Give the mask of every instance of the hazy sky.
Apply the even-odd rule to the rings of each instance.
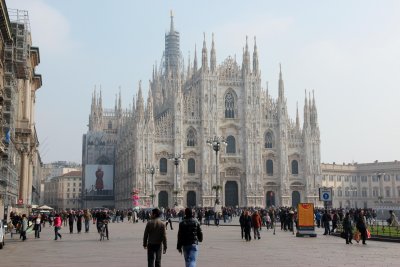
[[[137,91],[138,80],[142,80],[146,87],[151,76],[153,63],[160,61],[164,47],[164,35],[169,26],[169,11],[174,10],[176,29],[181,33],[181,49],[186,61],[189,51],[193,59],[194,46],[201,47],[205,31],[209,52],[211,41],[211,35],[214,31],[218,64],[230,55],[236,55],[240,64],[247,34],[252,54],[253,36],[257,36],[257,41],[263,85],[268,81],[271,95],[277,97],[279,63],[281,62],[290,117],[295,118],[296,101],[298,102],[302,121],[304,98],[304,89],[315,91],[321,134],[321,152],[322,162],[363,162],[400,160],[400,104],[400,1],[275,1],[198,1],[64,0],[7,0],[7,7],[28,10],[31,24],[33,45],[40,48],[41,62],[36,72],[43,74],[43,84],[37,94],[36,124],[40,142],[40,151],[44,162],[63,160],[81,162],[82,135],[86,133],[92,93],[95,85],[103,88],[103,106],[113,108],[118,87],[121,86],[124,107],[128,107]]]

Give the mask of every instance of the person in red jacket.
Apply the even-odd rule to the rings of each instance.
[[[252,215],[252,223],[254,234],[254,238],[255,240],[257,236],[259,240],[261,238],[260,235],[260,230],[262,223],[261,217],[258,212],[259,211],[255,211]]]
[[[61,233],[60,235],[58,231],[61,229],[62,221],[62,220],[59,214],[56,214],[55,217],[54,221],[54,225],[55,239],[53,240],[57,240],[59,236],[60,240],[62,238]]]

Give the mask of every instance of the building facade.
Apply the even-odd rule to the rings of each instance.
[[[390,206],[390,209],[399,209],[400,205],[400,161],[386,162],[377,162],[372,163],[366,163],[360,164],[356,163],[350,164],[321,164],[322,176],[322,187],[331,187],[333,194],[333,207],[352,208],[372,208],[383,209]]]
[[[40,198],[39,205],[44,205],[48,203],[45,203],[45,183],[51,180],[52,178],[61,176],[69,172],[74,171],[80,171],[82,170],[81,165],[73,162],[59,161],[55,162],[49,163],[43,164],[41,170],[40,168],[41,173],[40,178],[41,176],[40,183]]]
[[[57,210],[77,209],[83,207],[82,200],[82,171],[72,171],[57,177],[54,177],[45,183],[45,192],[44,197],[46,205],[47,205]]]
[[[219,65],[216,61],[216,52],[213,35],[210,53],[204,38],[200,63],[195,49],[193,63],[189,60],[185,69],[180,49],[180,33],[176,31],[172,15],[170,29],[165,36],[165,48],[160,67],[155,66],[149,86],[147,101],[145,105],[142,86],[139,82],[138,94],[130,110],[122,109],[121,96],[116,102],[115,109],[107,111],[103,110],[101,94],[93,96],[88,133],[84,136],[83,153],[83,165],[87,162],[98,164],[104,161],[114,167],[114,190],[115,206],[119,208],[132,207],[132,191],[137,192],[139,205],[149,206],[151,197],[155,199],[155,205],[162,207],[171,207],[175,204],[186,206],[213,206],[216,199],[215,188],[221,187],[220,196],[221,204],[227,206],[265,206],[276,205],[295,206],[300,202],[310,202],[318,204],[318,193],[317,184],[321,184],[320,153],[320,136],[315,99],[306,93],[304,108],[304,122],[301,127],[298,110],[294,121],[288,115],[282,71],[278,74],[278,99],[273,99],[266,88],[262,88],[256,39],[251,57],[247,37],[241,66],[230,56]],[[220,149],[217,160],[215,151],[207,143],[208,139],[221,136],[228,144]],[[152,166],[159,168],[153,176],[149,171]],[[89,143],[99,148],[95,154],[91,149]],[[186,159],[174,161],[174,157]]]
[[[7,9],[5,1],[1,0],[0,26],[2,35],[1,65],[0,78],[1,82],[0,95],[1,116],[0,133],[1,142],[0,147],[1,154],[0,165],[0,184],[5,214],[7,214],[10,207],[18,204],[25,207],[38,203],[40,195],[40,168],[42,163],[38,150],[39,143],[35,126],[35,112],[36,92],[42,85],[41,75],[35,73],[35,68],[40,62],[39,48],[32,46],[31,33],[29,22],[28,11]]]

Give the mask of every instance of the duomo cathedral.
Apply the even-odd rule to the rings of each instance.
[[[294,121],[288,114],[283,77],[280,70],[278,80],[278,99],[273,99],[266,88],[262,87],[256,38],[250,52],[247,37],[241,64],[229,55],[221,64],[217,63],[214,36],[209,47],[204,39],[199,61],[195,50],[193,62],[188,61],[187,68],[183,68],[183,61],[180,49],[180,34],[175,28],[172,15],[169,32],[165,36],[165,49],[160,67],[155,67],[149,85],[147,101],[143,97],[143,85],[139,82],[138,94],[130,109],[122,109],[121,96],[116,101],[114,109],[103,109],[101,94],[94,93],[89,120],[89,130],[84,141],[84,164],[114,164],[114,194],[115,208],[132,208],[132,192],[138,195],[138,204],[146,206],[152,202],[161,207],[171,207],[175,204],[186,206],[213,206],[216,198],[216,184],[220,187],[219,196],[223,206],[263,206],[280,205],[291,206],[301,202],[319,203],[317,185],[321,185],[320,154],[320,135],[316,104],[313,95],[306,93],[304,102],[303,121],[301,125],[298,110]],[[207,140],[220,136],[224,141],[218,154],[207,144]],[[153,176],[149,171],[152,166],[156,168]]]

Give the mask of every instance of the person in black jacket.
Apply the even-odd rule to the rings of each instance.
[[[251,236],[252,220],[249,211],[245,211],[244,220],[244,227],[245,237],[246,241],[251,241]]]
[[[201,227],[197,219],[193,218],[193,214],[191,208],[185,208],[185,218],[179,223],[178,238],[177,245],[177,249],[182,255],[182,250],[183,252],[186,266],[192,267],[196,267],[196,261],[198,253],[198,242],[202,242],[203,238]]]
[[[245,211],[243,211],[240,216],[239,219],[241,230],[241,237],[243,240],[244,236],[245,224],[244,218],[245,220],[245,214],[244,216]]]
[[[352,241],[353,232],[352,231],[352,223],[351,221],[349,212],[347,212],[344,218],[343,223],[343,231],[345,236],[346,242],[346,244],[353,244]]]

